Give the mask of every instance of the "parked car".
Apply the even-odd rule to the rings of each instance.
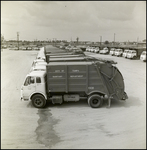
[[[32,49],[36,50],[40,50],[40,48],[39,47],[35,47]]]
[[[137,56],[136,50],[129,50],[126,57],[130,59],[138,57]]]
[[[25,48],[28,50],[32,50],[32,48],[30,47]]]
[[[98,52],[101,54],[108,54],[109,52],[108,48],[106,47],[104,48]]]
[[[72,53],[73,54],[81,54],[85,55],[83,51],[79,48],[73,48]]]
[[[95,47],[94,51],[95,53],[99,53],[99,47]]]
[[[143,51],[140,56],[140,60],[143,60],[141,61],[146,62],[146,51]]]
[[[122,55],[122,57],[127,58],[127,54],[129,51],[129,49],[125,49]]]
[[[93,47],[91,47],[90,52],[94,52],[95,48]]]
[[[22,50],[26,50],[26,47],[22,47]]]
[[[87,53],[88,52],[90,47],[88,46],[86,49]]]
[[[123,52],[123,50],[121,49],[116,49],[115,52],[115,56],[120,57],[118,56],[122,56]]]
[[[135,49],[133,50],[129,50],[129,52],[127,54],[127,58],[131,59],[135,59],[140,58],[140,56],[144,50],[145,49]]]
[[[115,50],[115,48],[111,48],[109,54],[112,56],[114,56],[116,48]]]

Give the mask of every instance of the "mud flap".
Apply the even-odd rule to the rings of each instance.
[[[128,99],[128,94],[127,96],[126,92],[124,92],[123,97],[121,100],[125,100]]]

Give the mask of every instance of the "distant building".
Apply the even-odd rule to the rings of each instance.
[[[140,47],[146,48],[146,41],[144,42],[138,42],[137,46]]]

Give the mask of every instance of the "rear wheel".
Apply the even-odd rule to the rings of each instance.
[[[99,96],[101,95],[95,94],[88,97],[88,102],[89,106],[91,106],[93,108],[98,108],[102,106],[103,101],[101,97]]]
[[[32,103],[34,107],[38,108],[42,108],[46,105],[46,101],[44,97],[42,95],[36,94],[38,95],[34,95],[32,99]]]

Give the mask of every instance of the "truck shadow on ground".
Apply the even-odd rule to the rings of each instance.
[[[125,100],[114,100],[116,99],[111,100],[111,106],[109,107],[113,108],[117,108],[122,107],[128,108],[134,106],[141,106],[142,104],[139,98],[130,96],[127,100],[123,101]],[[103,107],[107,107],[107,100],[105,100],[103,104]]]
[[[73,102],[74,101],[70,102],[64,102],[61,104],[51,104],[53,103],[48,101],[46,104],[46,108],[49,108],[47,107],[51,108],[55,107],[62,108],[66,108],[71,107],[69,108],[74,107],[89,107],[88,102],[87,104],[87,100],[79,100],[81,101]]]

